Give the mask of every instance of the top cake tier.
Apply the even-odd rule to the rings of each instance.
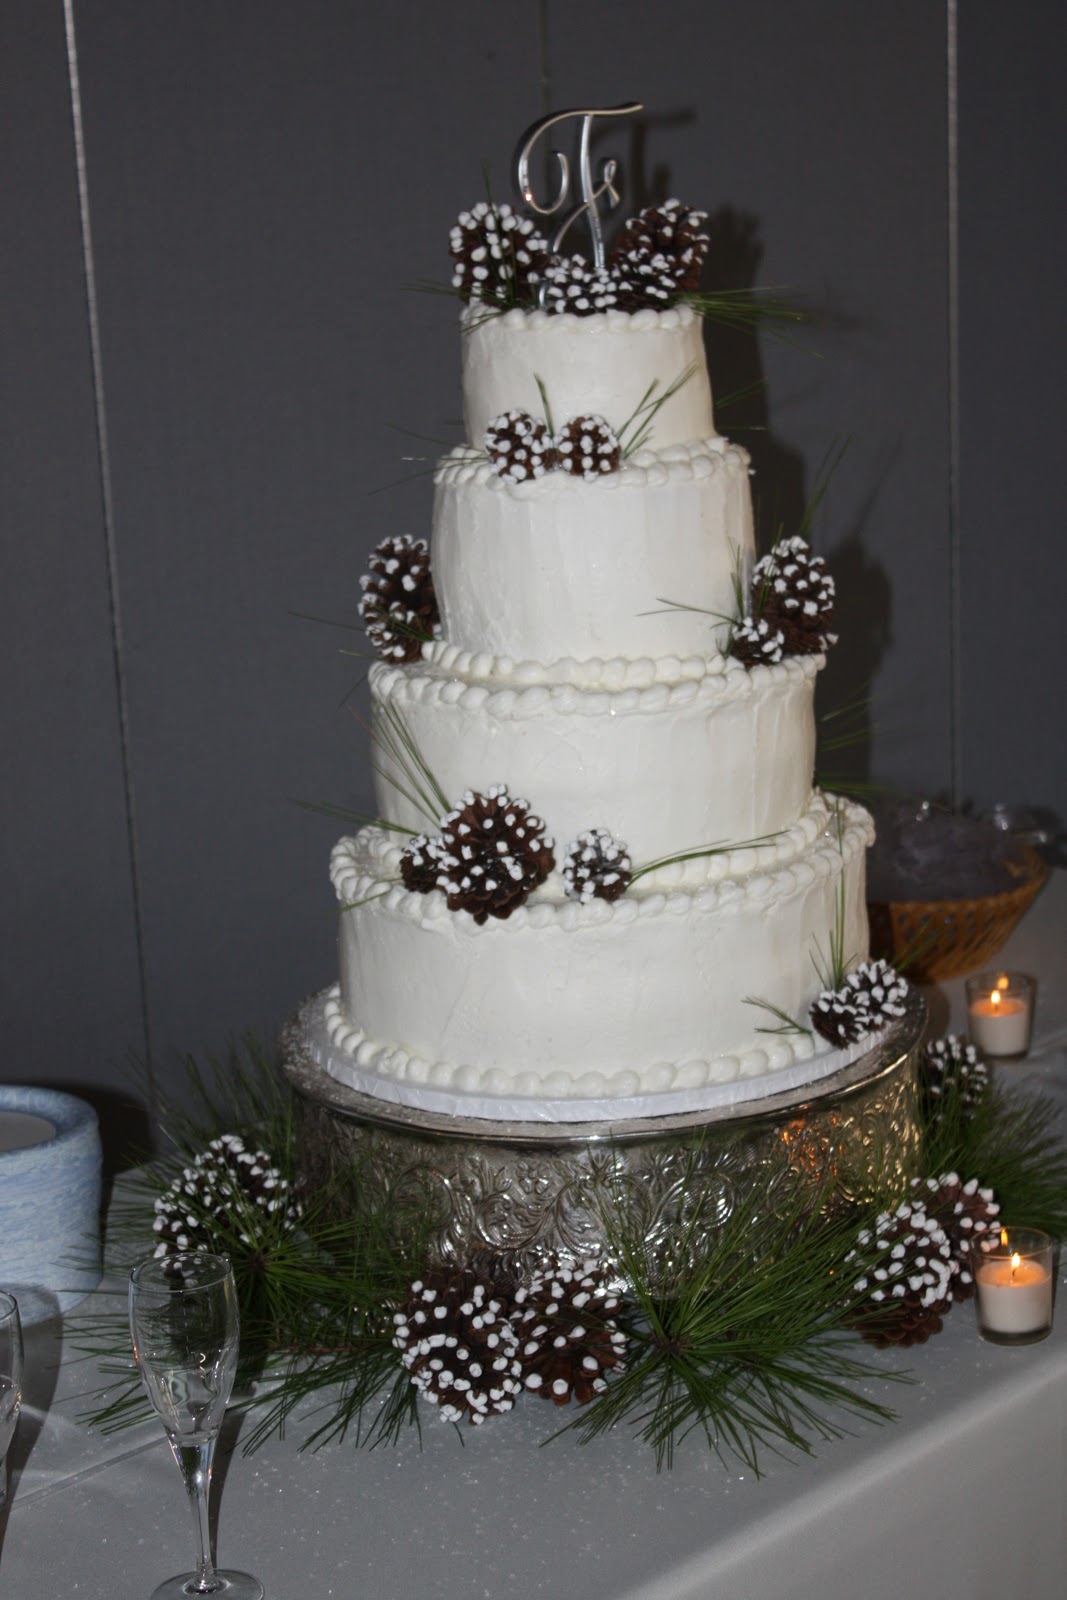
[[[556,427],[577,416],[601,415],[620,436],[625,428],[629,438],[648,422],[642,443],[657,450],[714,435],[711,389],[706,367],[702,319],[686,305],[665,311],[607,312],[586,317],[515,310],[495,315],[475,305],[462,315],[462,376],[465,430],[469,442],[480,447],[490,421],[515,408],[539,417],[545,412],[542,384]]]

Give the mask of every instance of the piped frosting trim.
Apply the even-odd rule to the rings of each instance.
[[[647,308],[631,313],[613,309],[582,317],[569,313],[550,313],[540,309],[526,310],[518,308],[496,313],[481,305],[466,307],[460,317],[461,331],[467,334],[488,321],[511,330],[538,332],[546,328],[566,334],[569,338],[576,335],[588,337],[609,334],[655,333],[690,326],[700,319],[691,306],[682,305],[658,311]]]
[[[709,477],[727,465],[748,474],[750,459],[746,450],[718,436],[670,445],[660,450],[642,449],[626,459],[621,469],[590,482],[561,470],[517,483],[504,478],[490,462],[461,445],[442,458],[435,472],[435,484],[473,484],[518,499],[542,499],[566,495],[597,495],[625,489],[643,491],[669,482],[682,483]]]

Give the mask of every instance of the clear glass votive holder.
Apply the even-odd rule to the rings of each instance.
[[[990,1342],[1006,1345],[1028,1344],[1045,1339],[1051,1330],[1053,1314],[1054,1248],[1052,1239],[1045,1233],[1032,1227],[1002,1227],[998,1235],[972,1240],[971,1257],[978,1325],[981,1336]]]
[[[1016,1057],[1024,1055],[1029,1048],[1033,1018],[1036,984],[1032,978],[1020,973],[990,970],[969,976],[966,980],[968,1027],[970,1038],[981,1054],[991,1057]]]

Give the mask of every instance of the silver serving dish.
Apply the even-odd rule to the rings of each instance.
[[[810,1087],[715,1111],[606,1123],[499,1122],[442,1115],[391,1104],[341,1085],[316,1064],[309,1052],[312,1000],[287,1023],[281,1042],[284,1069],[295,1092],[299,1178],[312,1189],[335,1183],[337,1213],[353,1215],[368,1204],[400,1218],[430,1213],[429,1264],[461,1265],[490,1253],[506,1257],[522,1273],[551,1256],[600,1259],[612,1266],[610,1242],[623,1215],[627,1237],[644,1236],[651,1255],[676,1258],[680,1241],[689,1254],[700,1250],[714,1231],[758,1194],[761,1205],[793,1201],[799,1184],[815,1204],[834,1210],[868,1194],[901,1191],[918,1168],[917,1064],[926,1020],[922,998],[912,990],[905,1014],[865,1056]]]

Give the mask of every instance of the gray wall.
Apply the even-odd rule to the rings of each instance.
[[[479,197],[485,157],[503,195],[513,139],[548,104],[645,100],[640,126],[614,138],[634,200],[674,192],[712,211],[717,252],[709,283],[777,283],[825,313],[797,346],[709,333],[717,392],[763,377],[766,390],[720,418],[754,453],[764,529],[797,516],[830,443],[851,440],[815,528],[840,580],[842,641],[822,691],[827,706],[869,683],[871,743],[860,765],[890,787],[948,792],[957,735],[964,797],[980,807],[1000,797],[1067,810],[1059,639],[1065,608],[1058,473],[1065,335],[1062,285],[1063,9],[1051,0],[1012,8],[969,0],[960,17],[960,639],[951,636],[947,11],[933,0],[770,0],[592,4],[355,4],[350,0],[107,0],[73,4],[100,361],[94,369],[62,0],[6,0],[1,10],[4,506],[3,1076],[121,1089],[130,1059],[150,1051],[164,1080],[181,1050],[220,1049],[242,1027],[271,1031],[302,997],[333,977],[334,922],[325,861],[338,824],[296,808],[295,799],[370,807],[365,740],[342,701],[364,667],[336,650],[362,641],[294,614],[352,620],[366,551],[389,532],[428,530],[430,480],[399,458],[434,450],[398,429],[451,441],[458,412],[457,340],[449,301],[403,291],[415,278],[447,279],[446,232],[458,209]],[[950,686],[960,670],[963,721],[953,728]]]

